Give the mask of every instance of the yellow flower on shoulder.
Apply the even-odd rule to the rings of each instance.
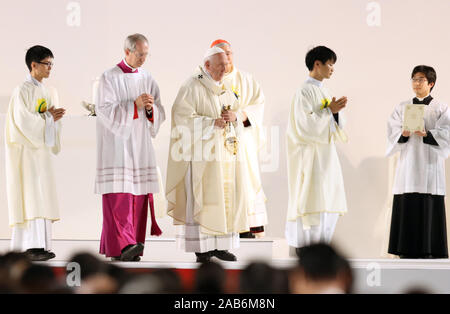
[[[36,111],[40,113],[43,113],[47,111],[47,102],[45,98],[40,98],[42,99],[38,99],[37,102]]]
[[[327,108],[331,102],[332,101],[328,98],[324,98],[324,100],[323,98],[321,102],[322,104],[322,105],[320,109],[322,110]]]
[[[232,88],[232,90],[236,98],[239,99],[240,95],[238,90],[236,86],[233,85]]]

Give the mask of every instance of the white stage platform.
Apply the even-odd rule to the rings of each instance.
[[[354,273],[354,293],[403,293],[409,289],[418,287],[433,293],[450,293],[450,259],[427,260],[405,259],[349,259]],[[292,252],[287,245],[285,239],[271,238],[262,239],[241,239],[241,247],[233,252],[238,258],[238,262],[220,262],[226,270],[240,270],[244,268],[252,261],[265,261],[278,268],[288,269],[295,266],[297,262],[296,257],[288,255]],[[192,253],[184,253],[178,249],[174,238],[152,238],[147,239],[145,252],[141,262],[112,262],[118,266],[131,269],[151,269],[162,268],[195,269],[200,265],[194,261],[196,256]],[[102,259],[109,261],[98,254],[99,240],[53,240],[53,251],[56,255],[56,259],[43,263],[52,267],[65,268],[68,261],[73,254],[79,252],[89,252],[97,255]],[[1,239],[0,244],[0,254],[9,251],[9,239]]]
[[[284,239],[264,238],[262,239],[241,239],[239,248],[233,251],[242,262],[249,262],[253,260],[262,260],[269,261],[274,258],[279,259],[289,258],[289,249]],[[144,254],[142,258],[142,262],[169,262],[173,263],[178,262],[195,262],[196,258],[194,253],[186,253],[177,248],[176,242],[174,238],[162,238],[152,237],[146,239]],[[67,261],[74,253],[81,252],[88,252],[97,255],[103,259],[103,256],[98,255],[99,247],[99,240],[67,240],[55,239],[51,242],[53,246],[52,250],[56,255],[55,261]],[[0,254],[9,251],[10,239],[4,239],[0,241]]]

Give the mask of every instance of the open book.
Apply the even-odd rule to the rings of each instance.
[[[412,133],[418,131],[425,132],[424,118],[424,114],[426,105],[411,104],[407,104],[405,107],[403,121],[402,131],[408,131]]]

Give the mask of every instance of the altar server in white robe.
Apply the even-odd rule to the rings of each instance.
[[[344,120],[341,110],[346,107],[347,97],[341,97],[337,101],[323,85],[323,80],[332,77],[337,56],[330,48],[319,46],[310,50],[306,56],[306,65],[310,72],[307,80],[295,95],[291,107],[287,130],[287,149],[289,196],[286,230],[285,234],[289,245],[296,248],[297,255],[302,247],[319,242],[329,243],[332,238],[338,218],[347,212],[347,205],[341,168],[335,144],[336,141],[346,142],[347,138],[343,130]]]
[[[177,238],[178,246],[188,252],[196,252],[197,262],[207,262],[213,256],[226,261],[235,261],[236,257],[229,250],[239,247],[239,232],[249,231],[248,218],[249,201],[247,197],[246,180],[245,151],[241,148],[243,125],[240,115],[232,111],[235,106],[236,99],[230,87],[222,82],[229,62],[222,48],[214,47],[209,49],[205,55],[204,63],[181,87],[172,108],[172,128],[169,154],[166,193],[169,205],[168,212],[173,218],[178,230]]]
[[[267,218],[266,201],[266,197],[263,191],[259,165],[259,153],[265,141],[264,137],[263,122],[265,98],[259,83],[249,74],[235,67],[231,45],[227,40],[219,39],[211,43],[211,47],[218,47],[224,50],[227,56],[229,62],[224,79],[225,84],[230,86],[237,100],[235,110],[244,124],[244,130],[241,147],[245,151],[246,163],[248,174],[248,179],[247,185],[249,193],[250,208],[248,212],[248,216],[250,231],[239,234],[241,238],[249,238],[262,237],[265,231],[264,227],[268,224]]]
[[[390,235],[388,252],[403,258],[448,258],[445,204],[446,183],[445,174],[445,161],[450,152],[450,112],[447,104],[433,98],[430,94],[436,82],[436,72],[431,66],[419,65],[414,68],[411,75],[413,92],[417,95],[413,99],[409,99],[396,106],[388,121],[388,142],[387,155],[389,156],[399,152],[400,154],[395,175],[393,190],[394,197],[393,202]],[[424,122],[425,130],[412,133],[402,129],[405,108],[407,104],[425,105],[424,110]]]
[[[6,180],[9,215],[9,223],[12,228],[11,250],[24,251],[33,261],[44,261],[56,257],[51,251],[52,223],[59,220],[59,211],[52,165],[52,154],[57,155],[60,150],[60,120],[65,113],[65,109],[57,108],[58,102],[56,91],[46,87],[42,83],[43,79],[49,77],[53,66],[53,54],[48,48],[37,45],[28,49],[25,60],[30,73],[25,81],[15,89],[11,98],[7,112],[5,124]]]
[[[151,75],[142,67],[147,57],[149,49],[148,40],[141,34],[132,34],[125,39],[125,59],[101,75],[96,103],[97,127],[97,172],[95,184],[95,193],[102,194],[103,210],[103,224],[100,247],[100,252],[113,260],[128,261],[139,261],[143,253],[146,233],[148,208],[150,208],[152,222],[151,235],[160,235],[161,231],[157,224],[152,194],[159,192],[158,174],[154,148],[152,142],[165,118],[165,112],[161,103],[159,87]]]

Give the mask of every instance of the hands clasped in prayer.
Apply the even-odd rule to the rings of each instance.
[[[221,115],[221,118],[216,119],[214,125],[214,126],[222,129],[223,128],[226,126],[227,122],[235,122],[237,119],[236,113],[231,111],[223,111]]]
[[[337,101],[335,97],[333,97],[329,107],[332,113],[335,114],[339,112],[341,110],[346,107],[347,102],[347,98],[348,97],[344,96],[339,99]]]
[[[48,109],[48,112],[52,115],[55,122],[61,119],[65,113],[66,110],[63,108],[57,108],[53,107]]]
[[[154,103],[154,97],[150,94],[148,94],[144,93],[137,98],[135,102],[138,109],[140,109],[144,108],[147,110],[151,110]]]

